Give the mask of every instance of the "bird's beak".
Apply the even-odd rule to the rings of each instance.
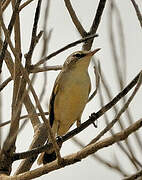
[[[98,48],[88,53],[88,56],[92,56],[102,48]]]

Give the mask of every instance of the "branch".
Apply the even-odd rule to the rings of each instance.
[[[119,142],[117,142],[117,144],[120,149],[129,159],[135,167],[137,169],[138,167],[136,163],[134,162],[138,162],[133,154],[133,153],[130,152],[130,154],[128,151],[124,145],[123,145]],[[107,82],[106,81],[105,77],[102,71],[101,70],[100,66],[99,68],[99,72],[101,76],[101,81],[108,97],[109,101],[111,101],[112,97],[112,92],[110,91],[110,87],[109,87]],[[100,90],[99,93],[100,97],[101,107],[104,106],[104,102],[101,89],[98,90]],[[107,125],[109,124],[109,120],[108,119],[107,114],[104,114],[105,121]],[[111,109],[113,109],[115,114],[118,114],[118,110],[117,106],[113,106],[113,108]],[[110,132],[113,137],[114,131],[111,127]],[[124,143],[128,144],[127,141],[128,143],[128,138],[127,140],[126,138]],[[120,123],[121,119],[119,119],[118,123],[121,127],[121,124]],[[135,134],[138,132],[133,133]],[[125,128],[121,129],[122,130]]]
[[[57,142],[59,144],[61,144],[71,138],[76,135],[82,131],[90,125],[99,118],[106,112],[111,108],[124,96],[133,88],[138,81],[140,74],[140,72],[127,86],[127,87],[123,90],[110,102],[100,109],[97,113],[93,113],[88,120],[81,124],[80,126],[69,132],[65,135],[60,138],[62,139],[58,139]],[[52,147],[51,143],[38,148],[33,149],[33,150],[21,153],[14,153],[13,155],[13,159],[16,160],[23,158],[28,158],[26,157],[32,156],[39,153],[43,152],[48,149],[50,150]]]
[[[96,161],[96,160],[100,163],[109,168],[112,170],[112,169],[116,171],[120,174],[124,176],[128,176],[126,172],[121,167],[118,162],[114,163],[114,164],[110,162],[109,161],[104,159],[104,157],[102,157],[97,154],[92,154],[92,158]],[[85,145],[78,140],[77,138],[73,137],[72,139],[74,143],[80,147],[80,148],[84,148]],[[117,162],[117,159],[116,160]]]
[[[57,65],[55,66],[51,66],[37,67],[32,67],[30,71],[29,69],[30,73],[36,73],[48,71],[55,70],[55,71],[63,69],[62,68],[62,66],[61,65]]]
[[[100,0],[97,10],[93,23],[89,32],[89,34],[90,34],[94,33],[92,34],[96,33],[97,30],[101,20],[101,17],[103,13],[105,7],[106,1],[107,0]]]
[[[10,76],[9,78],[7,78],[4,82],[0,84],[0,91],[2,91],[8,84],[12,79]]]
[[[18,11],[19,6],[21,2],[21,0],[17,0],[16,5],[15,3],[15,8],[14,8],[12,16],[10,22],[8,26],[8,32],[10,36],[15,22]],[[6,38],[6,36],[2,47],[2,49],[0,55],[0,74],[2,70],[3,59],[4,59],[7,48],[8,42],[7,44]],[[0,11],[0,21],[1,23],[2,15],[2,11]]]
[[[76,14],[71,4],[70,0],[64,0],[66,6],[70,15],[75,26],[82,37],[86,37],[87,35],[87,33],[81,24],[77,16],[76,15]]]
[[[104,8],[105,8],[106,0],[100,0],[97,10],[96,14],[91,27],[89,32],[88,33],[88,34],[92,34],[96,33],[100,23],[102,14],[103,14]],[[90,50],[94,39],[90,39],[90,40],[85,43],[84,42],[83,49],[86,50]]]
[[[26,180],[27,179],[32,179],[48,173],[61,168],[75,163],[78,162],[92,154],[95,153],[101,149],[108,147],[119,141],[121,141],[127,138],[128,138],[128,136],[140,128],[141,128],[142,124],[142,119],[140,119],[130,126],[124,130],[118,133],[114,134],[114,136],[109,137],[94,144],[94,143],[77,152],[67,156],[63,157],[64,159],[64,160],[60,165],[57,161],[53,161],[53,162],[36,169],[31,171],[26,172],[16,176],[11,176],[7,178],[7,180],[11,180],[20,179]]]
[[[22,4],[19,8],[19,12],[20,11],[28,5],[33,1],[35,0],[28,0]]]
[[[91,39],[95,37],[99,37],[98,36],[97,34],[93,34],[93,35],[88,36],[79,40],[73,42],[67,45],[56,51],[52,53],[46,57],[42,59],[37,63],[30,68],[38,66],[44,63],[48,60],[60,53],[72,47],[76,46],[76,45],[84,42],[88,40],[89,39]]]
[[[121,20],[119,11],[114,1],[112,0],[111,1],[110,8],[110,12],[108,17],[109,19],[109,33],[111,44],[111,48],[113,56],[113,61],[115,69],[117,80],[121,90],[122,89],[123,89],[126,77],[127,76],[122,76],[126,74],[126,62],[124,52],[125,52],[124,39],[123,40],[121,39],[125,36],[121,35],[123,34],[123,29],[121,24]],[[122,47],[124,56],[121,57],[123,60],[121,67],[120,64],[121,60],[120,57],[118,55],[116,46],[115,37],[113,30],[113,22],[112,24],[113,17],[113,13],[117,14],[116,15],[116,21],[118,25],[117,24],[118,34],[119,32],[118,36],[121,41],[120,47]],[[132,157],[134,157],[133,148],[133,147],[129,140],[126,139],[125,142],[128,149]],[[128,110],[127,108],[126,113],[128,119],[128,123],[131,124],[133,123],[132,115],[131,114],[129,108]],[[138,132],[134,133],[134,137],[136,138],[136,142],[137,142],[141,150],[141,144],[140,139],[137,133]],[[123,129],[124,129],[124,124],[123,124],[120,119],[119,124],[120,128]],[[125,104],[126,100],[125,96],[122,100],[123,104]]]
[[[135,180],[140,178],[138,177],[142,177],[142,170],[141,170],[136,173],[130,176],[123,179],[124,180]]]
[[[142,29],[142,15],[137,4],[136,4],[135,0],[131,0],[132,3],[134,7],[139,21],[141,27]]]
[[[31,113],[33,114],[24,115],[20,117],[20,120],[27,118],[36,117],[37,116],[41,116],[41,113]],[[0,128],[10,123],[12,121],[10,120],[8,121],[6,121],[0,124]],[[49,113],[47,112],[44,113],[45,115],[49,115]]]
[[[2,12],[4,12],[4,11],[8,6],[11,1],[12,0],[5,0],[3,4],[2,5]]]
[[[141,72],[138,80],[137,85],[134,90],[132,94],[124,105],[114,119],[100,132],[98,136],[97,134],[97,137],[92,140],[89,144],[97,142],[102,136],[112,128],[114,124],[118,121],[120,117],[125,111],[128,107],[138,91],[141,85],[142,81],[142,74]]]
[[[37,29],[39,20],[41,5],[42,0],[38,0],[38,4],[37,5],[35,14],[33,27],[32,31],[32,35],[30,47],[28,52],[25,56],[26,60],[26,68],[28,68],[31,64],[31,60],[33,52],[38,41],[42,34],[42,30],[39,34],[38,36],[37,33]]]

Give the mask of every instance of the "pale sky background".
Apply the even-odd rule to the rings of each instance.
[[[116,0],[116,3],[120,11],[124,30],[126,50],[127,72],[127,83],[131,81],[137,73],[141,70],[142,64],[141,56],[142,48],[141,44],[142,40],[142,35],[141,28],[130,0]],[[63,0],[55,0],[51,2],[47,30],[53,30],[49,46],[48,54],[62,47],[67,44],[80,38],[65,7]],[[106,168],[92,158],[88,157],[80,162],[50,173],[48,175],[44,175],[37,179],[43,180],[47,179],[53,180],[66,179],[70,180],[75,179],[83,179],[81,180],[92,179],[121,179],[121,176],[114,171]],[[92,49],[100,47],[102,48],[100,52],[98,52],[97,56],[100,60],[102,68],[105,74],[107,80],[110,84],[114,97],[119,91],[115,78],[115,74],[113,71],[113,66],[108,34],[108,11],[109,1],[108,1],[103,14],[100,26],[97,32],[99,35],[92,47]],[[90,26],[92,23],[99,0],[90,0],[86,1],[76,0],[71,0],[73,6],[79,18],[85,29],[89,30]],[[34,14],[37,0],[34,0],[28,7],[23,10],[21,14],[22,34],[22,53],[25,54],[28,50],[31,37],[31,27],[33,23]],[[97,153],[111,162],[114,153],[127,171],[127,172],[131,173],[135,172],[133,168],[115,145],[114,145],[97,152]],[[26,151],[33,137],[33,130],[29,121],[22,133],[19,135],[17,143],[17,152]],[[96,130],[92,125],[76,136],[85,144],[91,140],[104,127],[103,118],[98,119],[98,127]],[[9,86],[4,89],[2,94],[4,99],[7,97],[7,101],[3,102],[3,121],[9,120],[11,111],[12,81]],[[141,104],[142,94],[140,89],[130,107],[131,108],[134,121],[135,121],[141,118]],[[54,82],[58,72],[50,71],[48,74],[48,88],[42,106],[46,112],[48,110],[47,103],[49,99]],[[73,52],[81,49],[81,45],[79,45],[66,51],[53,58],[47,65],[52,65],[63,64],[67,56]],[[98,97],[95,97],[86,107],[82,117],[82,121],[87,120],[90,114],[99,110],[100,107]],[[80,149],[69,140],[63,146],[61,152],[63,156]],[[38,73],[34,87],[39,95],[43,84],[43,73]],[[39,60],[40,55],[39,51],[41,47],[41,40],[39,44],[36,48],[32,61],[34,63]],[[44,15],[41,10],[39,30],[43,30],[43,23],[42,25]],[[9,13],[10,9],[8,9],[5,14],[5,22],[9,23]],[[4,138],[5,138],[8,131],[8,126],[3,128]],[[6,69],[2,79],[5,79],[10,75]],[[89,70],[93,82],[94,78],[91,66]],[[142,5],[141,0],[137,0],[141,9],[142,11]],[[109,113],[109,121],[115,116]],[[137,151],[137,157],[141,159],[141,154]],[[47,0],[43,0],[42,7],[43,9],[45,7],[44,2]],[[33,167],[33,169],[37,167],[36,162]],[[20,163],[17,161],[14,166]],[[92,87],[95,87],[95,83],[93,83]],[[26,110],[23,110],[23,114],[25,114]],[[122,116],[125,120],[126,116]],[[123,58],[121,63],[123,64]]]

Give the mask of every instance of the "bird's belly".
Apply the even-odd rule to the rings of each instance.
[[[56,110],[55,114],[55,120],[59,120],[58,135],[62,135],[66,133],[74,122],[80,117],[88,99],[89,85],[89,84],[80,83],[76,82],[68,83],[68,85],[60,91],[60,95],[59,93],[58,96],[55,102]]]

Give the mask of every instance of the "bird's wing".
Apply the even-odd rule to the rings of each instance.
[[[54,105],[55,99],[59,89],[60,84],[59,83],[60,81],[59,80],[64,74],[64,73],[62,70],[57,77],[54,85],[50,100],[49,110],[50,114],[49,112],[49,118],[50,126],[52,127],[54,120]],[[52,158],[52,154],[49,154],[48,154],[46,152],[42,153],[41,154],[37,161],[38,165],[42,164],[44,160],[45,162],[47,157],[44,157],[48,155],[49,158],[50,156],[51,155],[51,159]]]
[[[49,115],[50,113],[49,118],[50,126],[52,127],[54,120],[54,105],[55,99],[59,89],[60,89],[61,79],[64,74],[64,71],[61,71],[57,77],[54,85],[50,100],[49,111]]]

